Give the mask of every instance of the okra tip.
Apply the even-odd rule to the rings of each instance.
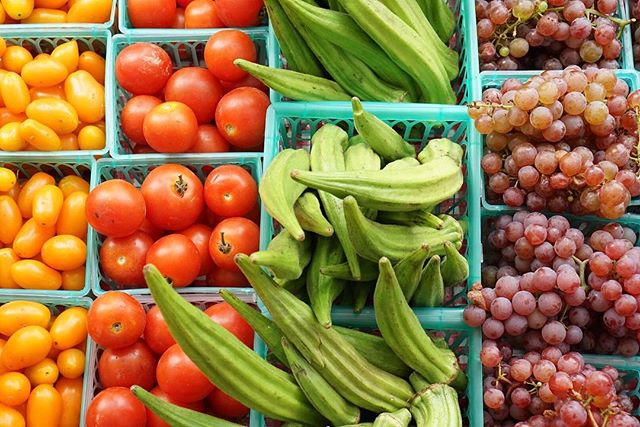
[[[357,97],[353,97],[352,100],[352,108],[354,115],[359,114],[361,114],[363,111],[363,107],[361,102],[359,98]]]

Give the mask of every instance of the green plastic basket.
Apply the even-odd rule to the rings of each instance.
[[[224,164],[235,164],[247,169],[259,184],[262,173],[261,155],[257,153],[242,155],[235,153],[225,153],[214,155],[201,155],[188,157],[159,159],[154,157],[139,156],[134,159],[102,159],[97,162],[92,176],[91,185],[92,190],[101,183],[113,179],[124,179],[139,188],[150,170],[162,164],[181,164],[191,169],[203,182],[211,169]],[[102,274],[99,263],[99,251],[104,239],[90,225],[87,240],[88,251],[87,270],[88,277],[91,277],[91,289],[94,295],[99,296],[108,290],[117,289],[116,285],[107,277]],[[202,286],[205,282],[199,278],[192,286],[178,289],[179,293],[215,293],[219,291],[219,287]],[[123,290],[123,291],[130,294],[149,294],[149,288],[136,288]]]
[[[451,39],[450,45],[459,53],[459,63],[460,69],[458,75],[451,83],[457,98],[457,104],[462,105],[475,98],[472,92],[474,86],[473,80],[478,74],[477,55],[477,48],[476,39],[470,35],[475,33],[475,21],[471,17],[475,10],[473,0],[444,0],[453,12],[457,20],[456,29]],[[273,29],[270,27],[271,46],[269,52],[269,63],[272,67],[285,68],[285,62]],[[287,101],[282,95],[272,90],[271,95],[272,103]],[[422,104],[413,104],[405,103],[419,109]]]
[[[107,69],[106,80],[110,83],[111,115],[114,119],[113,126],[109,127],[108,131],[110,138],[113,142],[110,153],[113,158],[142,158],[140,154],[133,154],[133,145],[120,129],[120,114],[127,101],[132,97],[130,93],[120,86],[115,77],[115,62],[117,55],[126,47],[137,42],[148,42],[157,44],[168,53],[174,64],[174,70],[192,66],[206,67],[203,55],[206,43],[211,35],[225,29],[217,29],[204,32],[183,33],[172,35],[167,35],[164,30],[159,30],[122,35],[117,35],[112,38],[112,46],[108,62],[111,66]],[[252,38],[257,49],[258,61],[262,64],[267,64],[268,34],[267,29],[248,29],[243,31]],[[159,159],[166,158],[166,154],[146,153],[145,158],[155,157]],[[192,154],[178,154],[172,153],[171,158],[189,158]]]
[[[450,214],[467,222],[465,253],[470,265],[470,275],[468,283],[472,283],[480,279],[480,264],[481,256],[479,187],[470,183],[478,182],[479,164],[472,161],[473,157],[469,153],[469,124],[465,107],[447,107],[424,105],[417,106],[396,104],[364,103],[365,109],[396,128],[406,140],[421,147],[430,139],[440,137],[447,137],[463,146],[467,151],[463,160],[465,168],[465,184],[460,191],[453,199],[443,202],[439,208],[440,212]],[[264,169],[268,168],[274,157],[285,148],[309,148],[311,138],[317,129],[324,123],[332,123],[341,126],[351,137],[354,133],[351,106],[344,103],[325,102],[327,103],[280,103],[275,108],[271,107],[267,113],[269,126],[266,134]],[[266,211],[263,206],[261,221],[261,248],[264,249],[279,230],[279,226]],[[465,295],[466,287],[455,287],[447,305],[465,303],[460,297]]]
[[[26,159],[6,156],[4,157],[0,156],[0,166],[9,168],[15,171],[18,179],[29,178],[37,172],[46,172],[55,178],[57,183],[63,177],[69,175],[75,175],[80,176],[88,182],[90,181],[95,170],[96,163],[94,159],[85,157],[62,157],[58,158],[42,157],[37,157],[33,156]],[[78,291],[56,290],[57,291],[26,289],[6,289],[0,288],[0,297],[7,295],[23,298],[28,297],[38,298],[47,297],[55,297],[76,298],[84,296],[88,294],[90,289],[90,279],[89,260],[91,256],[91,249],[89,244],[87,244],[87,257],[84,288]],[[89,234],[86,241],[89,241]]]
[[[445,338],[450,346],[458,356],[460,362],[468,377],[468,385],[463,398],[467,407],[463,407],[463,424],[472,427],[483,427],[482,376],[482,368],[479,356],[482,345],[481,330],[468,327],[462,319],[462,309],[427,309],[418,314],[422,327]],[[332,319],[334,324],[369,331],[378,329],[373,311],[367,311],[357,315],[346,313],[336,313]],[[264,427],[272,424],[272,420],[266,420],[264,416],[256,411],[251,412],[251,427]],[[262,357],[266,358],[268,351],[263,341],[257,339],[255,349]]]
[[[6,31],[12,31],[16,30],[28,33],[41,30],[53,31],[57,32],[59,30],[74,29],[90,31],[103,30],[110,30],[114,25],[118,0],[112,0],[111,12],[107,21],[103,23],[75,23],[37,24],[0,24],[0,32],[4,35]]]
[[[26,29],[19,29],[7,31],[2,31],[1,36],[5,39],[7,46],[14,45],[20,45],[31,51],[35,55],[42,53],[50,53],[57,45],[76,39],[80,53],[87,51],[92,51],[96,52],[106,59],[106,70],[110,69],[109,54],[111,47],[111,32],[103,29],[70,29],[66,28],[52,29],[34,29],[30,27]],[[10,152],[0,151],[0,157],[23,158],[28,159],[32,157],[66,157],[87,158],[106,155],[112,143],[112,139],[107,131],[105,148],[97,150],[52,151],[48,152],[36,151],[26,151]],[[112,98],[108,95],[111,91],[109,80],[105,79],[105,129],[113,129]],[[1,24],[0,30],[4,30]]]

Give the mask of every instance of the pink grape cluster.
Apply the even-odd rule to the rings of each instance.
[[[623,48],[620,39],[621,29],[630,22],[613,16],[617,7],[617,0],[476,0],[477,30],[481,70],[518,70],[535,69],[558,70],[568,66],[592,64],[600,68],[616,69],[620,67],[617,61]]]
[[[588,426],[627,427],[640,427],[640,421],[629,414],[634,410],[634,403],[627,393],[636,386],[635,381],[623,380],[624,373],[610,366],[598,369],[587,363],[581,355],[575,352],[564,354],[556,347],[549,347],[541,352],[528,352],[521,357],[513,357],[511,348],[486,339],[479,354],[486,373],[483,383],[484,423],[486,427],[508,426],[521,427],[584,427]]]
[[[545,72],[522,83],[516,79],[508,79],[498,88],[484,90],[482,102],[470,104],[468,111],[480,133],[485,135],[486,152],[480,163],[487,177],[486,184],[487,200],[492,203],[503,203],[512,207],[526,206],[530,210],[545,210],[578,214],[595,214],[612,220],[624,214],[632,197],[640,195],[640,184],[638,154],[637,110],[640,106],[640,91],[629,92],[629,86],[610,70],[581,69],[570,67],[562,72]]]

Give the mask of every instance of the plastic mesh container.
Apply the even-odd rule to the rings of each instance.
[[[1,24],[0,29],[4,37],[5,31],[11,31],[18,30],[30,34],[34,31],[45,30],[58,32],[60,30],[73,29],[86,30],[94,33],[97,30],[107,30],[112,28],[115,22],[117,4],[118,0],[112,0],[111,10],[108,20],[102,23],[79,23],[77,22],[49,24]]]
[[[87,363],[85,371],[87,374],[85,377],[85,391],[82,404],[80,426],[86,425],[85,420],[87,410],[92,400],[102,389],[98,375],[98,362],[103,350],[96,342],[89,338],[87,345]],[[185,299],[204,310],[211,305],[225,301],[217,292],[209,294],[200,294],[184,295]],[[243,301],[250,304],[255,304],[255,294],[250,290],[236,288],[230,290]],[[145,310],[149,310],[154,304],[153,298],[149,295],[137,295],[136,299],[144,306]],[[248,417],[241,424],[248,425]],[[260,339],[256,338],[256,343]]]
[[[450,46],[459,53],[459,71],[458,75],[451,83],[457,98],[458,104],[463,105],[473,98],[472,89],[474,76],[477,76],[478,72],[477,60],[473,59],[477,56],[477,51],[476,38],[470,35],[475,33],[475,22],[471,17],[469,9],[475,10],[475,6],[471,0],[444,0],[453,12],[457,20],[456,29],[450,41]],[[269,63],[272,67],[281,68],[285,68],[286,64],[274,31],[270,31],[271,45],[269,52]],[[287,100],[282,95],[272,90],[271,93],[271,99],[273,103]],[[413,104],[413,108],[420,108],[420,104]]]
[[[119,85],[115,76],[115,61],[118,55],[125,47],[140,42],[150,42],[158,45],[166,51],[173,60],[174,70],[193,66],[206,67],[204,59],[204,48],[210,36],[222,30],[218,29],[204,32],[193,32],[167,35],[164,30],[157,30],[148,32],[114,36],[112,40],[112,48],[110,54],[109,63],[114,65],[108,68],[106,78],[110,82],[111,114],[114,119],[114,124],[108,130],[110,138],[114,141],[111,150],[111,156],[115,158],[125,158],[133,156],[137,158],[144,155],[133,154],[133,145],[120,129],[120,114],[126,102],[133,96]],[[251,37],[256,45],[259,63],[267,64],[268,33],[267,29],[249,29],[243,31]],[[147,157],[166,158],[167,154],[143,154]],[[190,157],[190,154],[179,154],[171,153],[172,158]]]
[[[418,314],[421,323],[424,328],[434,335],[445,338],[450,347],[458,356],[459,361],[468,378],[468,386],[463,396],[460,392],[462,403],[463,424],[472,427],[483,427],[482,388],[482,368],[480,363],[479,354],[482,345],[481,334],[478,329],[470,328],[462,321],[462,309],[427,309]],[[377,326],[373,312],[364,312],[358,315],[342,313],[336,313],[333,317],[333,323],[340,326],[355,328],[367,331],[375,330]],[[274,424],[273,420],[267,420],[255,410],[251,412],[251,427],[263,427]],[[269,353],[263,341],[259,341],[256,345],[256,351],[264,357]]]
[[[110,69],[109,53],[111,49],[111,35],[110,31],[96,28],[92,29],[70,29],[66,28],[48,29],[35,29],[31,27],[13,30],[4,30],[5,25],[0,25],[1,34],[8,46],[19,45],[31,51],[34,57],[40,53],[49,53],[59,45],[72,40],[77,40],[79,52],[90,51],[96,52],[106,60],[106,71]],[[0,158],[9,155],[13,158],[48,157],[65,157],[88,158],[95,156],[102,156],[108,153],[112,140],[107,130],[105,148],[97,150],[49,151],[51,152],[31,151],[8,152],[0,151]],[[105,78],[105,128],[110,130],[113,126],[112,106],[112,99],[109,95],[110,91],[110,81]]]
[[[19,180],[29,178],[34,174],[38,172],[46,172],[56,179],[56,183],[65,176],[70,175],[77,175],[89,182],[95,168],[95,160],[90,158],[66,157],[57,158],[53,159],[44,157],[31,157],[27,159],[18,159],[14,157],[8,157],[4,158],[0,157],[0,166],[14,170]],[[35,298],[48,297],[73,297],[75,298],[87,295],[90,289],[89,280],[90,276],[89,267],[89,262],[86,262],[85,284],[83,289],[76,291],[58,290],[54,291],[29,289],[6,289],[0,288],[0,299],[5,295],[9,295],[22,298],[32,296]],[[87,261],[90,253],[89,245],[87,245]]]
[[[180,164],[189,168],[204,182],[208,174],[213,168],[225,164],[235,164],[247,169],[259,184],[262,173],[261,154],[239,155],[235,153],[224,153],[218,155],[185,157],[178,159],[158,159],[139,156],[135,159],[103,159],[97,162],[91,183],[92,189],[102,182],[112,179],[124,179],[139,188],[147,175],[153,168],[164,164]],[[89,227],[87,242],[88,249],[87,274],[92,278],[91,285],[92,292],[96,295],[102,294],[109,290],[117,289],[116,284],[102,273],[99,263],[99,250],[105,238]],[[182,293],[216,293],[221,288],[207,287],[204,278],[199,278],[191,286],[178,289]],[[125,292],[132,294],[149,294],[149,289],[145,288],[126,289]]]

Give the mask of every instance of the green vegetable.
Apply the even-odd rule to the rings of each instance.
[[[423,271],[416,291],[411,300],[412,305],[419,307],[438,307],[443,305],[444,301],[444,284],[441,272],[440,256],[434,255],[427,263]]]
[[[325,218],[322,212],[320,202],[317,197],[313,192],[304,192],[297,200],[294,205],[294,212],[299,223],[304,230],[313,232],[325,237],[331,237],[334,233],[334,229],[330,222]]]
[[[312,244],[312,239],[306,239],[302,241],[296,240],[286,230],[282,230],[269,244],[267,250],[254,252],[250,257],[252,262],[270,269],[277,278],[292,280],[299,278],[302,274],[305,268],[311,259],[313,249]]]
[[[318,321],[327,328],[331,326],[331,311],[334,300],[341,294],[346,285],[346,281],[327,276],[320,273],[320,268],[325,265],[330,265],[338,263],[344,260],[344,252],[337,237],[318,237],[317,243],[313,257],[307,273],[307,292],[309,296],[312,309]]]

